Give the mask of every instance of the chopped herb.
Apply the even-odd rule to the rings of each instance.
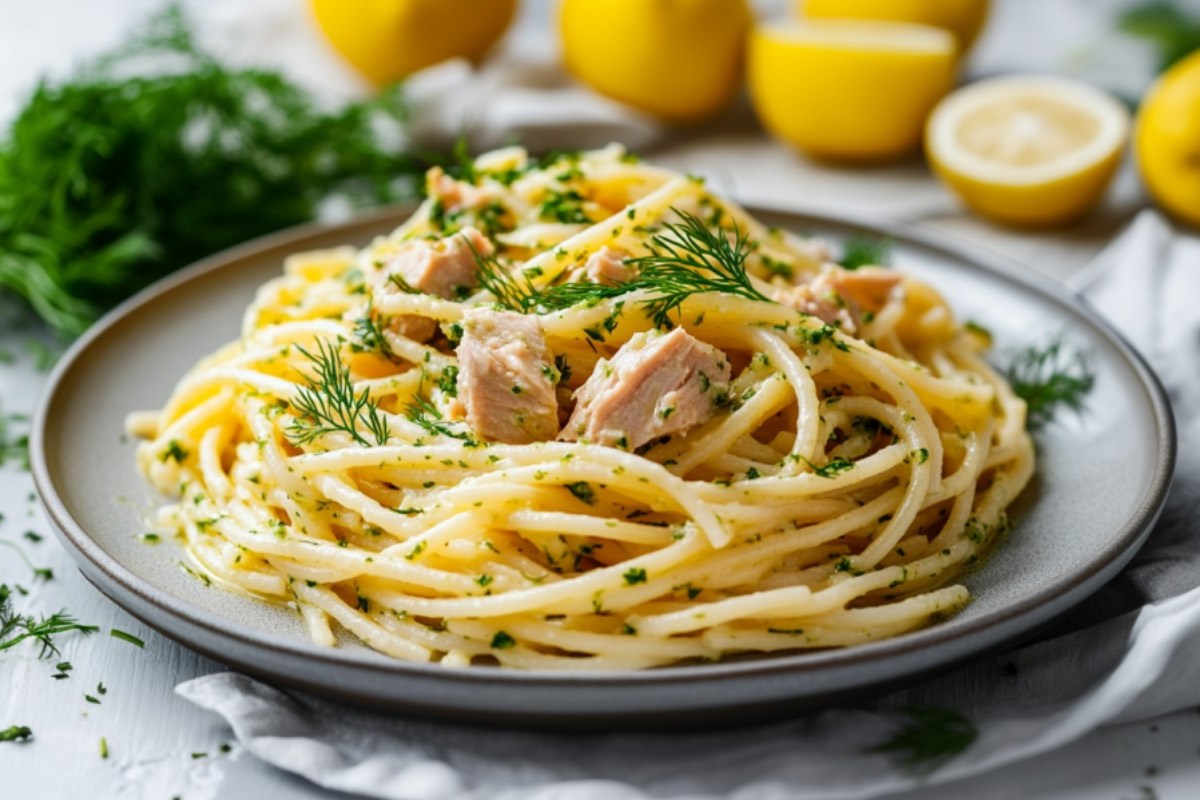
[[[549,190],[539,207],[539,214],[541,218],[555,221],[566,224],[588,224],[592,221],[583,209],[584,197],[574,190],[559,191]]]
[[[505,631],[501,630],[495,633],[491,641],[491,647],[494,649],[510,649],[516,645],[516,640]]]
[[[443,393],[451,397],[457,397],[457,381],[459,372],[459,368],[454,365],[449,365],[443,369],[441,374],[437,380],[437,385]]]
[[[646,582],[648,577],[647,572],[644,568],[631,568],[623,574],[624,581],[628,585],[633,585]]]
[[[595,504],[595,493],[589,483],[582,481],[564,485],[575,497],[586,504],[591,505]]]
[[[903,769],[916,776],[926,776],[934,772],[952,758],[966,750],[977,738],[977,730],[970,720],[953,710],[929,706],[914,706],[900,711],[904,718],[891,738],[872,748],[867,752],[888,754]]]
[[[110,629],[110,636],[130,643],[140,648],[144,648],[145,644],[143,640],[127,632],[117,629]]]
[[[189,454],[189,450],[183,447],[178,440],[172,439],[168,444],[166,450],[160,455],[160,459],[164,464],[169,460],[173,460],[178,463],[182,464],[187,458]]]
[[[482,587],[486,587],[491,584],[494,580],[493,576],[489,574],[484,573],[479,575],[474,579],[477,584]]]
[[[831,479],[840,473],[854,468],[854,463],[841,457],[835,457],[826,464],[819,467],[810,462],[806,461],[816,475],[823,478]]]
[[[99,740],[99,752],[101,759],[105,760],[109,758],[109,749],[107,741],[105,737],[101,737]]]
[[[33,733],[31,729],[27,726],[20,726],[14,725],[0,731],[0,742],[7,742],[26,741],[32,737]]]

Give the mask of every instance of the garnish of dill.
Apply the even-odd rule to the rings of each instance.
[[[977,738],[978,732],[973,723],[963,715],[951,709],[929,706],[914,706],[902,710],[903,719],[890,738],[866,752],[881,753],[890,756],[897,765],[910,774],[921,777],[930,775],[951,759],[965,751]]]
[[[336,345],[321,338],[314,353],[297,344],[296,348],[313,366],[312,373],[304,376],[304,384],[298,390],[292,403],[300,414],[288,427],[286,432],[292,442],[298,444],[309,443],[327,434],[340,431],[349,435],[357,444],[367,447],[386,444],[390,434],[386,418],[371,400],[367,388],[356,394],[348,368],[342,363]]]
[[[1017,354],[1006,371],[1006,376],[1015,394],[1025,400],[1027,407],[1027,425],[1032,430],[1037,430],[1052,421],[1059,408],[1066,407],[1078,412],[1082,410],[1085,398],[1094,386],[1095,376],[1082,353],[1067,346],[1060,335],[1045,345],[1028,347]]]

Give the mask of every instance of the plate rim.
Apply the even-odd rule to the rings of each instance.
[[[986,629],[1038,618],[1038,610],[1059,602],[1071,607],[1109,580],[1140,548],[1163,510],[1178,458],[1174,413],[1163,385],[1141,354],[1083,297],[1066,286],[986,248],[903,222],[879,220],[868,216],[811,209],[750,204],[749,212],[788,217],[811,224],[845,227],[934,250],[1071,308],[1102,336],[1137,376],[1154,417],[1157,457],[1146,491],[1107,547],[1092,554],[1070,578],[956,626],[944,623],[900,636],[845,648],[772,654],[755,659],[626,671],[598,670],[449,670],[436,663],[405,662],[372,652],[321,648],[308,641],[228,625],[227,620],[149,583],[104,550],[72,515],[55,487],[44,449],[50,413],[64,378],[84,353],[130,314],[177,287],[250,258],[285,248],[301,247],[306,240],[341,231],[348,236],[389,223],[400,224],[415,206],[411,202],[379,208],[337,223],[311,222],[281,230],[215,253],[148,286],[109,311],[68,348],[46,381],[30,430],[31,471],[39,499],[59,539],[86,575],[89,566],[123,591],[103,593],[142,621],[188,648],[184,634],[159,621],[149,622],[145,608],[131,608],[114,597],[136,597],[179,625],[196,627],[259,654],[295,656],[330,667],[350,667],[391,677],[411,673],[436,680],[489,686],[517,684],[559,688],[577,685],[630,687],[754,678],[861,666],[981,638]],[[287,680],[279,671],[230,653],[225,662]],[[995,640],[962,651],[953,661],[971,657],[998,644]],[[1080,591],[1102,576],[1104,580],[1079,597]],[[1036,628],[1036,620],[1021,630]]]

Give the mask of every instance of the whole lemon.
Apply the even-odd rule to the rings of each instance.
[[[568,71],[598,92],[669,122],[687,123],[710,117],[726,107],[737,89],[741,73],[745,35],[752,17],[746,0],[562,0],[559,22],[563,53]]]
[[[884,20],[928,25],[945,29],[953,33],[958,41],[960,54],[965,54],[975,40],[985,24],[989,10],[989,0],[798,0],[802,13],[811,18],[832,18]]]
[[[866,161],[893,158],[915,151],[920,144],[924,123],[933,106],[951,89],[955,70],[955,43],[952,34],[934,27],[887,22],[824,20],[762,26],[752,35],[749,59],[749,83],[755,110],[766,128],[777,137],[815,157],[846,161]]]
[[[428,66],[456,57],[478,61],[506,30],[514,14],[517,0],[356,0],[312,0],[312,8],[319,26],[333,47],[363,76],[376,85],[384,85]]]
[[[1168,212],[1191,225],[1200,226],[1200,52],[1196,52],[1181,61],[1167,71],[1151,89],[1143,101],[1135,123],[1135,153],[1143,179],[1154,198]]]

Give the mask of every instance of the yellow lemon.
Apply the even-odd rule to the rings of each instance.
[[[312,0],[312,8],[320,28],[333,46],[353,67],[374,84],[383,85],[426,67],[456,57],[478,61],[506,30],[514,14],[516,0],[328,0]]]
[[[775,136],[814,156],[837,160],[876,160],[901,156],[918,148],[924,123],[932,107],[951,89],[955,67],[955,43],[951,34],[938,28],[895,23],[824,20],[816,22],[761,26],[751,37],[749,60],[749,89],[760,120]]]
[[[798,0],[801,13],[810,18],[834,18],[884,20],[928,25],[950,30],[957,38],[960,53],[965,53],[975,40],[986,22],[990,5],[989,0]]]
[[[1159,204],[1170,213],[1192,225],[1200,226],[1200,51],[1181,61],[1166,72],[1151,89],[1143,101],[1137,118],[1135,136],[1135,151],[1142,176],[1149,190]]]
[[[1044,76],[1009,76],[984,80],[965,87],[948,96],[932,113],[926,130],[926,150],[933,168],[966,205],[981,215],[1005,223],[1030,226],[1059,225],[1079,218],[1100,200],[1121,158],[1129,127],[1129,114],[1116,98],[1079,82]]]
[[[684,123],[709,118],[727,106],[737,88],[741,74],[745,35],[752,17],[746,0],[562,0],[559,21],[562,49],[566,65],[572,74],[598,92],[667,121]]]

